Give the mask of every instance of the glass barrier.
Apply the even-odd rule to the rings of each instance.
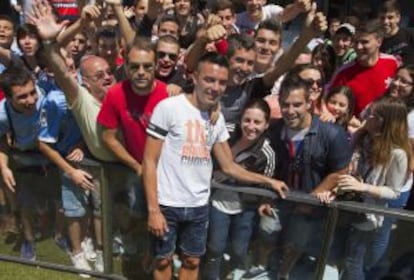
[[[297,192],[290,192],[286,200],[279,200],[274,192],[261,188],[225,186],[214,182],[210,215],[210,226],[206,254],[202,261],[200,273],[204,279],[263,279],[337,279],[340,272],[351,280],[359,272],[369,273],[366,279],[378,279],[388,273],[405,272],[407,266],[413,264],[414,240],[414,216],[413,212],[373,206],[356,202],[340,201],[325,206],[309,195]],[[49,269],[51,280],[57,272],[52,270],[87,274],[108,279],[152,279],[151,272],[153,265],[150,255],[145,217],[135,205],[142,205],[140,193],[135,191],[141,186],[134,175],[121,165],[106,164],[85,160],[80,166],[92,174],[100,195],[95,208],[89,199],[85,208],[88,216],[81,236],[86,236],[91,239],[81,246],[84,251],[93,245],[94,250],[90,252],[88,263],[94,270],[99,249],[103,249],[104,273],[76,270],[71,261],[69,232],[71,220],[62,214],[60,187],[66,179],[60,179],[55,168],[44,170],[30,169],[20,170],[17,179],[21,184],[46,186],[46,192],[28,192],[32,195],[13,195],[3,186],[0,194],[1,220],[0,261],[0,271],[8,271],[16,266],[7,264],[13,262]],[[238,193],[243,202],[242,210],[229,214],[217,201],[221,196],[216,194],[223,190]],[[390,241],[378,249],[372,243],[371,238],[385,228]],[[364,228],[363,221],[368,217],[367,213],[378,218],[376,228],[364,232],[354,226],[359,223]],[[33,234],[36,261],[32,262],[27,257],[24,239]],[[32,233],[28,232],[22,211],[31,218]],[[101,238],[98,237],[94,217],[101,218]],[[180,267],[179,258],[175,255],[173,261],[175,275]],[[76,279],[78,275],[66,274],[61,279]],[[267,215],[260,216],[257,210],[259,205],[267,205],[260,208]],[[22,210],[19,203],[28,203],[28,210]],[[39,193],[43,199],[32,201]],[[27,267],[27,274],[32,270]],[[47,277],[43,275],[35,279]]]

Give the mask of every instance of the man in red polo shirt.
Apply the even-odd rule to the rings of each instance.
[[[346,85],[352,89],[355,99],[355,114],[358,115],[363,111],[366,106],[376,99],[384,94],[390,83],[392,78],[398,67],[398,62],[396,58],[392,56],[380,53],[379,49],[382,43],[384,32],[381,23],[377,20],[372,20],[363,23],[358,27],[355,36],[354,48],[357,54],[356,60],[347,64],[340,68],[332,80],[330,87],[334,87],[342,85]]]

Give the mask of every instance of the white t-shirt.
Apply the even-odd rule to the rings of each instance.
[[[236,16],[236,25],[239,29],[241,33],[249,32],[253,30],[256,30],[260,22],[273,18],[277,20],[277,21],[281,21],[281,18],[284,8],[280,6],[272,4],[270,4],[262,7],[262,17],[261,21],[257,22],[252,21],[246,11],[238,14]]]
[[[163,100],[155,108],[149,125],[147,129],[147,133],[156,138],[164,140],[160,156],[157,167],[158,199],[160,205],[175,207],[199,207],[207,204],[210,194],[210,187],[212,172],[212,164],[211,151],[214,144],[227,141],[229,135],[225,126],[224,118],[221,113],[216,125],[212,125],[209,120],[209,113],[201,111],[192,105],[185,94]]]

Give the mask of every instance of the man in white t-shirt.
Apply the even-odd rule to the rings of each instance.
[[[284,183],[261,175],[249,172],[233,162],[230,149],[227,140],[229,136],[225,126],[225,122],[221,112],[215,123],[211,118],[212,111],[218,104],[220,97],[224,94],[228,79],[229,73],[227,60],[223,56],[216,54],[208,54],[202,57],[194,74],[194,92],[188,95],[184,94],[161,101],[154,110],[147,132],[149,136],[147,139],[143,163],[143,176],[148,208],[148,227],[152,237],[152,246],[156,264],[154,279],[171,279],[171,258],[174,252],[177,239],[181,254],[182,266],[179,273],[181,279],[197,279],[200,258],[205,252],[208,222],[208,201],[210,193],[210,184],[212,172],[211,150],[217,160],[223,172],[242,181],[267,185],[276,191],[283,197],[287,188]]]
[[[243,3],[247,10],[243,12],[236,15],[236,25],[242,33],[254,34],[254,32],[257,28],[260,22],[273,18],[282,23],[291,21],[293,19],[298,15],[303,12],[309,11],[311,4],[311,0],[295,0],[294,3],[288,5],[284,8],[280,6],[272,4],[265,5],[267,0],[243,0]]]

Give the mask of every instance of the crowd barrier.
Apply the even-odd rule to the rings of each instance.
[[[0,261],[13,262],[21,264],[59,271],[74,273],[88,274],[95,277],[103,279],[127,279],[114,273],[112,245],[113,239],[113,223],[112,219],[113,215],[113,209],[110,187],[110,183],[106,179],[103,163],[94,160],[86,159],[81,164],[81,166],[99,169],[101,187],[103,238],[104,273],[100,273],[91,271],[81,271],[71,266],[39,261],[29,261],[16,257],[0,254]],[[414,225],[414,212],[406,210],[385,208],[357,202],[343,201],[335,201],[324,206],[328,212],[325,224],[325,229],[321,237],[323,241],[319,255],[316,261],[316,270],[313,279],[322,280],[329,252],[333,241],[338,218],[339,211],[344,211],[362,213],[368,212],[392,217],[402,221],[406,221]],[[228,190],[248,194],[252,194],[265,197],[272,199],[279,199],[277,194],[271,190],[259,187],[243,186],[232,186],[219,183],[213,180],[212,185],[213,188]],[[294,203],[320,207],[321,203],[314,197],[308,194],[295,191],[290,191],[285,200]]]

